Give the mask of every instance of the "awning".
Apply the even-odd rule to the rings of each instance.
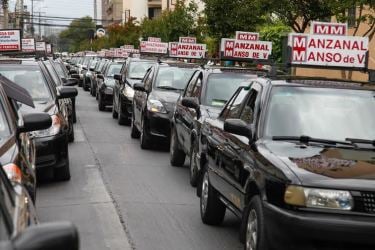
[[[35,108],[33,100],[28,91],[24,88],[18,85],[12,81],[5,77],[0,74],[0,82],[2,85],[8,97],[18,102],[22,103],[31,107]]]

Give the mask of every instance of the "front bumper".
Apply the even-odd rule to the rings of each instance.
[[[61,133],[55,136],[43,137],[39,137],[35,138],[36,152],[36,169],[51,168],[58,168],[66,165],[68,160],[68,142],[67,137],[65,133]]]
[[[126,118],[131,119],[132,115],[132,98],[131,101],[128,97],[124,96],[121,96],[121,104],[120,102],[121,108],[121,115]]]
[[[351,249],[370,249],[374,249],[375,243],[375,239],[374,235],[375,229],[375,216],[369,216],[346,215],[334,213],[319,213],[304,211],[295,211],[283,209],[270,204],[266,202],[263,203],[265,221],[267,236],[267,241],[274,245],[278,250],[285,246],[289,249],[302,249],[296,246],[308,246],[328,247],[332,246],[337,247],[342,246]],[[292,245],[297,248],[291,248]]]
[[[170,112],[165,114],[163,113],[156,113],[148,111],[146,115],[147,119],[146,127],[150,135],[157,138],[162,139],[169,140],[170,138],[171,122],[172,117],[172,113]]]

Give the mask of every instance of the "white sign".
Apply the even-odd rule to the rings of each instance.
[[[335,23],[323,22],[319,22],[313,21],[311,24],[310,32],[311,34],[320,35],[332,35],[347,36],[348,27],[347,23]]]
[[[123,49],[133,50],[134,49],[134,45],[125,45],[120,47],[124,48]]]
[[[206,52],[206,44],[198,44],[186,43],[170,42],[169,45],[169,56],[171,57],[184,58],[196,59],[205,58]]]
[[[118,48],[116,49],[115,50],[115,57],[127,58],[129,55],[125,50],[126,49]]]
[[[161,42],[161,38],[153,37],[149,37],[148,40],[150,42],[160,43]]]
[[[36,44],[36,51],[40,51],[45,52],[46,50],[46,43],[41,41],[37,41]]]
[[[167,54],[168,50],[168,43],[157,42],[143,41],[142,41],[140,45],[140,52],[143,53],[150,53],[163,54]]]
[[[272,53],[272,42],[262,41],[244,40],[246,39],[240,40],[223,38],[221,42],[221,54],[222,59],[235,59],[239,60],[243,59],[248,60],[267,60]]]
[[[113,50],[108,50],[106,51],[105,52],[105,57],[114,57],[115,55],[115,51]]]
[[[180,37],[179,39],[179,43],[189,43],[193,44],[197,43],[197,38],[195,37]]]
[[[96,36],[100,38],[105,36],[106,33],[105,30],[106,29],[100,28],[98,30],[97,28],[96,35]]]
[[[31,38],[32,39],[22,39],[22,51],[25,52],[35,52],[35,39]]]
[[[236,40],[247,41],[258,41],[259,39],[259,33],[251,32],[236,31]]]
[[[46,50],[47,54],[51,54],[52,52],[52,45],[48,43],[46,45]]]
[[[291,49],[291,63],[295,65],[304,65],[327,66],[345,67],[366,68],[366,54],[367,56],[369,42],[368,37],[340,36],[336,35],[317,35],[293,33],[288,36],[288,44]]]
[[[0,30],[0,51],[3,52],[16,51],[20,51],[21,49],[21,39],[20,30]]]

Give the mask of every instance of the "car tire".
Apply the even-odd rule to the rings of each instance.
[[[183,166],[185,161],[186,155],[180,148],[180,146],[177,137],[176,131],[174,127],[172,127],[171,132],[170,151],[170,164],[175,167],[179,167]]]
[[[144,118],[142,118],[141,126],[140,141],[140,147],[143,149],[150,149],[151,147],[151,140],[150,136],[147,132],[145,124]]]
[[[245,235],[245,239],[244,250],[267,250],[268,248],[266,239],[265,226],[264,215],[263,213],[262,202],[259,195],[255,195],[251,200],[247,208],[245,209],[244,220],[246,226],[244,231]]]
[[[122,106],[122,102],[121,98],[119,98],[118,111],[118,124],[121,125],[130,125],[130,122],[128,118],[123,116]]]
[[[66,160],[66,164],[62,167],[61,167],[54,169],[54,180],[59,181],[67,181],[71,179],[70,170],[69,158],[69,154],[67,154]]]
[[[198,171],[196,159],[197,151],[197,146],[195,143],[193,140],[190,152],[190,162],[189,166],[190,178],[190,183],[192,187],[196,187],[197,186],[198,178]]]
[[[140,132],[137,128],[134,123],[134,118],[132,115],[131,124],[131,138],[136,139],[140,138]]]
[[[220,225],[225,217],[226,208],[222,201],[219,198],[216,190],[211,186],[209,181],[207,167],[206,167],[203,174],[202,185],[202,191],[200,199],[200,208],[201,218],[204,224],[213,225]]]
[[[112,112],[112,117],[113,119],[117,119],[118,117],[118,113],[115,108],[115,104],[113,99]]]
[[[85,91],[89,91],[89,86],[88,88],[86,81],[87,83],[87,79],[85,79],[85,81],[83,83],[83,90]]]
[[[99,92],[98,97],[98,107],[99,111],[104,111],[105,110],[105,106],[102,100],[102,96]]]
[[[95,92],[93,91],[95,91],[92,81],[90,81],[91,83],[90,92],[91,96],[95,97],[93,96],[95,96]]]

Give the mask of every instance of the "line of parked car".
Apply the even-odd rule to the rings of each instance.
[[[280,249],[314,249],[324,247],[363,249],[373,249],[375,243],[373,235],[375,227],[375,115],[375,86],[370,84],[320,78],[298,77],[269,77],[261,70],[201,66],[173,61],[164,61],[130,58],[125,61],[120,61],[88,57],[71,59],[68,67],[75,68],[72,73],[80,73],[83,88],[97,98],[99,111],[112,105],[112,116],[122,125],[131,125],[131,138],[140,138],[141,149],[149,149],[163,142],[170,147],[170,162],[173,167],[181,167],[189,157],[190,181],[200,199],[200,212],[203,223],[210,225],[220,225],[228,209],[241,219],[240,238],[247,250]]]
[[[42,176],[58,181],[66,181],[70,179],[68,143],[74,141],[75,101],[78,91],[74,87],[78,82],[74,75],[70,75],[62,61],[49,58],[36,59],[32,58],[4,58],[0,58],[0,166],[0,218],[0,249],[26,249],[40,250],[49,249],[59,249],[74,250],[79,249],[79,241],[78,232],[75,226],[68,222],[47,223],[42,224],[38,223],[35,206],[35,202],[37,198],[37,183]]]

